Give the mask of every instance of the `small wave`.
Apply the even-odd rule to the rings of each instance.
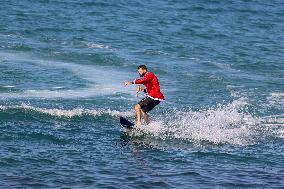
[[[148,125],[142,127],[140,132],[135,132],[135,135],[145,134],[149,137],[152,137],[163,140],[183,140],[198,143],[203,141],[216,144],[252,145],[261,141],[268,137],[284,138],[284,115],[271,116],[267,117],[256,117],[246,111],[246,107],[248,104],[245,99],[241,98],[226,105],[220,105],[213,107],[196,111],[188,110],[190,111],[169,111],[159,115],[155,115],[154,120]],[[25,113],[33,112],[58,117],[69,118],[87,116],[97,117],[98,116],[105,116],[117,117],[121,116],[134,118],[134,111],[122,111],[107,109],[95,109],[77,108],[69,109],[47,108],[37,107],[26,104],[22,104],[20,105],[0,106],[0,111],[19,110]]]
[[[144,52],[144,54],[149,55],[167,55],[169,54],[160,50],[150,49],[145,49]]]
[[[30,105],[24,104],[20,104],[22,105],[18,105],[4,106],[0,105],[0,110],[4,111],[8,110],[19,109],[19,110],[32,111],[45,114],[52,116],[69,118],[81,116],[88,115],[96,117],[96,116],[109,115],[115,117],[123,116],[128,117],[133,115],[133,112],[131,111],[121,112],[121,111],[106,109],[100,109],[98,110],[90,109],[76,108],[68,110],[62,109],[53,108],[49,109],[47,108],[43,108],[35,107]]]
[[[276,108],[283,109],[284,105],[284,93],[282,93],[274,92],[269,94],[271,95],[266,98],[267,99],[267,103],[266,106],[272,106]]]
[[[267,98],[270,102],[275,103],[282,103],[283,106],[284,104],[284,93],[279,93],[273,92],[275,93],[271,93],[269,97]]]
[[[271,96],[276,97],[280,97],[284,98],[284,93],[271,93]]]
[[[94,43],[93,42],[89,42],[85,44],[89,47],[87,48],[95,48],[104,49],[108,49],[111,47],[106,45]]]
[[[51,88],[55,89],[62,89],[64,87],[58,86],[56,86]]]

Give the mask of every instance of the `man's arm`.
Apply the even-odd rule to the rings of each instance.
[[[141,79],[135,79],[133,82],[133,84],[146,84],[152,80],[153,78],[153,74],[151,73],[147,73],[149,74],[145,74],[147,75]]]
[[[146,84],[152,80],[153,78],[153,74],[149,73],[146,75],[146,76],[141,79],[136,79],[132,82],[126,81],[128,82],[124,82],[125,87],[126,86],[132,84]]]

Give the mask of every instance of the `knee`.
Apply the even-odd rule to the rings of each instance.
[[[136,104],[134,107],[135,111],[139,111],[141,109],[139,104]]]

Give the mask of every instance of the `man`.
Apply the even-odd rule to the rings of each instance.
[[[138,68],[138,72],[141,78],[140,79],[136,79],[132,82],[127,81],[123,84],[126,86],[132,84],[136,84],[138,85],[137,89],[137,93],[143,91],[146,93],[146,97],[144,98],[139,102],[134,107],[136,114],[136,126],[138,129],[141,125],[141,115],[142,115],[146,124],[150,123],[149,122],[149,117],[148,112],[150,111],[162,101],[164,100],[164,95],[161,93],[158,79],[152,72],[148,72],[146,66],[141,64]],[[145,86],[145,90],[139,85],[142,84]]]

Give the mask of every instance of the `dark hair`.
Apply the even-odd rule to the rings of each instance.
[[[146,65],[142,65],[138,66],[138,69],[142,68],[143,69],[147,71],[147,69]]]

